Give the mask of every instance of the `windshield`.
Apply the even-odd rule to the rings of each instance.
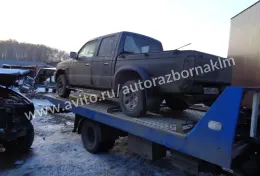
[[[133,36],[126,36],[125,42],[124,45],[124,51],[132,53],[143,53],[154,52],[158,52],[163,51],[161,43],[155,40],[143,37]]]
[[[39,70],[39,71],[35,79],[35,83],[38,85],[44,85],[46,84],[51,85],[55,85],[54,74],[55,70],[47,69],[43,69]]]

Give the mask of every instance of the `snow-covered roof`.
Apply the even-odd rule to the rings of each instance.
[[[2,68],[2,65],[12,65],[27,66],[33,66],[38,65],[36,66],[47,65],[44,63],[40,62],[24,61],[19,60],[21,61],[13,60],[6,60],[0,59],[0,65]]]
[[[0,68],[0,74],[13,75],[21,76],[26,74],[30,72],[30,70],[15,69],[8,69]]]

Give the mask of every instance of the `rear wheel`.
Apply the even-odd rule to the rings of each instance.
[[[68,83],[68,79],[67,81],[66,75],[63,74],[59,76],[57,80],[56,87],[57,94],[61,97],[65,98],[69,97],[70,93],[70,89],[68,89],[69,84]]]
[[[134,117],[139,117],[144,115],[146,111],[145,98],[145,94],[144,90],[139,90],[139,88],[136,80],[129,80],[124,84],[120,90],[119,97],[120,102],[120,106],[122,110],[126,115]]]
[[[94,154],[100,152],[102,148],[102,133],[101,129],[100,124],[86,120],[83,123],[83,125],[81,131],[81,136],[84,147],[87,151]]]
[[[106,152],[110,149],[113,148],[115,141],[118,137],[118,135],[115,130],[99,123],[90,121],[89,120],[85,120],[83,123],[80,132],[81,130],[81,136],[84,147],[88,152],[95,154],[101,152]]]
[[[167,106],[171,108],[171,110],[181,110],[181,111],[186,109],[189,108],[189,105],[183,100],[178,99],[171,96],[170,96],[165,99]]]

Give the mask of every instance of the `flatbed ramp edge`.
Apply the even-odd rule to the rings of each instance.
[[[233,156],[237,151],[234,151],[233,143],[236,130],[236,123],[238,119],[241,100],[242,98],[244,89],[241,87],[227,87],[225,90],[207,112],[202,112],[191,110],[187,110],[182,114],[170,117],[165,117],[149,116],[137,118],[129,117],[120,112],[107,113],[107,109],[114,106],[114,105],[98,102],[98,103],[81,106],[72,106],[70,111],[81,116],[121,130],[134,135],[156,143],[166,147],[180,152],[225,168],[230,169]],[[51,94],[44,96],[55,105],[65,109],[68,99],[64,99]],[[193,128],[186,130],[186,132],[176,132],[176,126],[170,124],[192,124],[192,120],[189,119],[191,115],[193,120],[195,118],[199,119]]]

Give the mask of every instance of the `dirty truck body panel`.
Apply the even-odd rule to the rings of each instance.
[[[206,64],[212,65],[211,60],[214,63],[224,59],[223,58],[196,51],[182,51],[178,50],[168,51],[164,51],[161,42],[152,38],[139,34],[128,32],[121,32],[93,39],[88,42],[79,50],[77,59],[70,60],[65,62],[61,62],[57,67],[57,71],[62,70],[67,73],[69,82],[72,86],[106,89],[117,88],[118,74],[125,75],[124,71],[135,71],[144,81],[147,79],[157,78],[163,75],[165,84],[159,85],[159,80],[155,81],[160,92],[164,94],[170,93],[173,94],[203,94],[203,87],[217,87],[221,93],[222,87],[229,85],[231,78],[231,67],[212,70],[205,72],[205,68],[203,66]],[[171,79],[166,76],[171,74],[177,72],[181,75],[172,76]],[[89,48],[93,48],[93,52],[85,51],[86,45]],[[183,70],[188,70],[182,74]],[[196,71],[194,67],[198,67]],[[193,69],[192,73],[189,69]],[[219,68],[220,68],[219,63],[217,63]],[[187,77],[184,79],[181,77]]]
[[[176,51],[167,51],[145,54],[126,55],[125,58],[117,57],[116,71],[125,65],[135,65],[142,68],[156,83],[162,92],[169,93],[176,93],[203,94],[203,87],[216,87],[222,89],[231,82],[231,67],[227,63],[226,68],[222,65],[222,70],[220,66],[223,62],[223,58],[219,58],[215,56],[195,51]],[[210,71],[205,70],[205,66],[209,67]],[[214,71],[213,65],[216,63],[217,66]],[[162,80],[161,76],[165,78]]]

